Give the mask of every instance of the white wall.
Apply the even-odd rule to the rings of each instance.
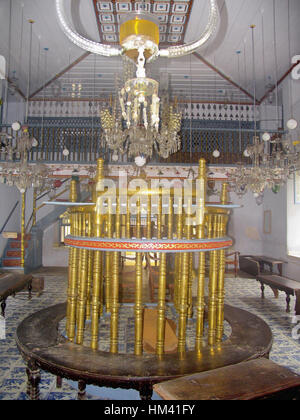
[[[287,230],[288,216],[291,214],[287,203],[292,204],[294,199],[293,181],[291,180],[277,195],[270,191],[266,191],[263,206],[263,210],[271,210],[272,214],[272,229],[271,234],[262,234],[262,248],[263,254],[286,260],[289,263],[284,265],[283,270],[284,274],[289,277],[300,281],[300,260],[292,257],[288,257],[287,252]],[[291,103],[293,106],[293,116],[298,122],[298,130],[289,131],[293,139],[300,139],[300,80],[296,81],[289,77],[283,83],[281,87],[283,100],[285,129],[287,130],[286,125],[287,120],[291,117]],[[297,229],[297,225],[291,228]],[[299,233],[300,236],[300,228]]]
[[[8,102],[7,111],[7,116],[6,121],[3,121],[4,124],[11,124],[16,121],[19,121],[20,123],[24,123],[25,115],[25,101],[20,98],[18,94],[16,94],[16,95],[13,100],[12,100]]]
[[[234,193],[231,193],[231,201],[235,204],[241,205],[241,207],[232,211],[232,213],[229,224],[228,233],[234,240],[234,249],[242,254],[261,254],[263,242],[262,235],[263,223],[262,225],[263,215],[262,206],[257,205],[252,193],[247,193],[242,198],[238,198]]]
[[[0,229],[1,229],[7,218],[14,206],[17,201],[20,201],[19,205],[16,209],[8,224],[5,229],[5,231],[12,231],[12,232],[20,230],[20,218],[21,200],[21,196],[18,190],[14,187],[9,187],[5,185],[0,183]],[[4,239],[0,234],[0,256],[2,256],[5,247],[8,239]]]
[[[59,224],[58,222],[48,228],[44,233],[43,242],[43,266],[48,267],[52,266],[61,267],[68,267],[68,261],[69,249],[65,247],[55,247],[54,244],[57,244],[59,240]]]

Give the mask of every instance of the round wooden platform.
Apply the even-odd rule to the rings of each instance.
[[[115,388],[134,389],[139,391],[142,399],[151,399],[153,384],[194,373],[207,371],[261,357],[268,357],[272,344],[272,333],[265,321],[246,311],[225,305],[225,319],[231,325],[232,333],[227,340],[214,346],[204,346],[200,353],[192,352],[187,352],[182,357],[175,353],[159,357],[155,355],[146,354],[142,356],[136,356],[132,354],[114,354],[98,351],[69,342],[58,333],[58,324],[66,315],[66,304],[59,304],[36,313],[28,317],[18,326],[16,336],[17,345],[24,359],[27,363],[28,387],[28,394],[31,399],[39,399],[38,387],[40,378],[39,369],[49,372],[61,378],[67,378],[79,382],[79,398],[84,397],[85,385],[90,384]]]

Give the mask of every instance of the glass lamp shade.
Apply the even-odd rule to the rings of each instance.
[[[142,46],[145,50],[145,59],[149,58],[158,52],[159,38],[159,23],[154,16],[145,12],[138,12],[134,14],[128,14],[121,18],[120,33],[120,44],[124,49],[127,56],[135,61],[138,59],[138,49]]]
[[[67,157],[67,155],[68,157],[70,153],[68,149],[64,149],[63,152],[63,156]]]
[[[270,134],[267,132],[265,132],[262,136],[263,141],[269,141],[271,138]]]
[[[135,164],[139,167],[141,167],[145,165],[146,164],[146,160],[145,157],[141,156],[137,156],[135,159]]]
[[[293,130],[297,128],[298,124],[298,122],[294,119],[293,118],[287,121],[287,125],[288,129]]]
[[[14,121],[16,122],[13,122],[12,126],[12,130],[15,131],[19,131],[21,129],[21,125],[18,121]]]
[[[118,155],[119,154],[113,154],[112,157],[112,161],[117,162],[119,158]]]

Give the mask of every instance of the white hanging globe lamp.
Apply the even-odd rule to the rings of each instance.
[[[289,119],[287,122],[287,126],[289,130],[293,130],[297,128],[298,124],[298,122],[293,118]]]

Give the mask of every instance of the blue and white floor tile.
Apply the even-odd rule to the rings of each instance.
[[[42,271],[45,279],[45,289],[41,297],[34,293],[31,301],[27,301],[27,293],[20,293],[14,298],[8,298],[7,303],[5,327],[6,337],[0,341],[0,400],[22,400],[27,399],[26,392],[26,385],[27,379],[25,365],[17,348],[15,340],[15,332],[18,325],[25,317],[44,308],[66,301],[66,272],[62,270]],[[280,293],[279,298],[275,300],[272,290],[266,287],[264,301],[260,296],[260,284],[252,279],[228,277],[226,281],[226,303],[233,306],[246,310],[262,318],[271,327],[274,338],[273,347],[270,356],[271,360],[300,374],[300,328],[297,327],[293,315],[294,297],[291,301],[291,315],[285,312],[286,306],[285,293]],[[40,395],[43,400],[73,400],[77,398],[77,390],[64,380],[61,390],[56,388],[56,377],[46,372],[41,372]],[[92,400],[97,397],[87,397]]]

